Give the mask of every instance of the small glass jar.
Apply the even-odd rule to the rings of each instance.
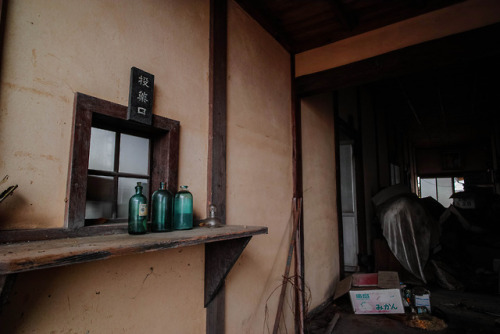
[[[147,231],[147,220],[148,216],[147,209],[147,199],[142,193],[143,188],[141,182],[137,182],[137,186],[135,187],[136,193],[130,198],[129,203],[128,228],[128,234],[145,234]]]
[[[189,186],[181,186],[179,191],[176,194],[174,200],[174,229],[179,230],[193,229],[193,197],[191,193],[187,190]]]
[[[166,189],[165,182],[160,182],[160,188],[152,194],[151,225],[151,232],[164,232],[171,231],[173,227],[172,225],[173,219],[173,197],[171,193]]]

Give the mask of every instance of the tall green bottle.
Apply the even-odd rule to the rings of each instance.
[[[180,186],[181,190],[176,193],[174,200],[174,229],[179,230],[193,229],[193,197],[191,193],[187,190],[188,186]]]
[[[137,186],[135,188],[136,194],[131,197],[129,201],[129,209],[128,226],[128,230],[129,234],[145,234],[147,231],[147,199],[142,193],[143,188],[141,182],[137,182]]]
[[[165,186],[165,182],[160,182],[160,189],[154,192],[152,196],[152,211],[151,228],[152,232],[164,232],[171,231],[173,227],[172,225],[173,215],[173,197],[171,193],[167,190]]]

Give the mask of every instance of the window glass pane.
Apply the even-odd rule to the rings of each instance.
[[[118,213],[117,218],[128,218],[128,211],[129,201],[131,197],[135,194],[135,187],[137,184],[137,182],[142,182],[143,189],[142,194],[148,198],[149,196],[149,187],[147,179],[127,178],[118,178]],[[149,204],[149,198],[148,201]]]
[[[401,184],[400,183],[400,167],[397,165],[391,163],[390,165],[391,175],[391,185]]]
[[[454,188],[455,192],[463,192],[464,190],[464,178],[462,177],[455,177],[454,180]]]
[[[149,139],[123,134],[121,134],[120,145],[120,161],[119,172],[149,175]]]
[[[108,171],[113,171],[114,167],[115,143],[115,132],[91,127],[91,140],[90,144],[89,165],[89,169],[101,170]]]
[[[452,185],[452,179],[448,177],[449,178],[437,178],[438,194],[438,201],[445,207],[449,207],[449,206],[452,202],[451,198],[449,197],[453,194]]]
[[[434,178],[421,178],[421,198],[429,197],[429,196],[437,200],[436,191],[436,179]]]
[[[85,213],[85,219],[112,218],[112,206],[114,197],[113,194],[114,189],[112,177],[108,177],[89,175],[87,182],[86,206]]]

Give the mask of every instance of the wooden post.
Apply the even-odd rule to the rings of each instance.
[[[302,171],[302,153],[301,130],[301,110],[300,97],[296,94],[295,87],[295,59],[293,54],[290,55],[291,73],[291,106],[292,126],[293,156],[292,160],[293,168],[293,198],[302,199],[303,194]],[[295,328],[297,333],[302,333],[304,329],[304,311],[305,307],[304,302],[305,281],[304,274],[304,230],[302,222],[303,220],[303,208],[299,213],[301,216],[298,222],[296,233],[295,262],[296,278],[295,282],[296,286],[295,295]]]
[[[296,233],[296,250],[298,250],[294,253],[295,265],[295,293],[296,297],[295,301],[296,307],[295,321],[296,325],[295,331],[300,334],[304,334],[305,330],[305,302],[304,289],[305,285],[304,281],[303,250],[303,243],[302,239],[303,231],[303,224],[299,218],[297,229],[294,233]],[[301,215],[301,212],[296,213]]]
[[[340,128],[338,123],[340,119],[339,115],[338,96],[338,91],[333,93],[334,119],[334,129],[335,151],[336,180],[336,201],[337,207],[338,227],[339,249],[339,273],[340,279],[344,278],[345,274],[344,261],[344,253],[343,232],[342,215],[341,192],[340,159],[340,144],[339,135]]]
[[[226,168],[227,88],[227,0],[210,0],[210,49],[209,72],[209,144],[207,186],[207,204],[213,204],[217,206],[219,217],[225,225],[226,219]],[[225,334],[225,290],[224,283],[221,284],[212,300],[206,305],[207,309],[206,334]],[[207,267],[207,249],[205,255],[205,264]]]

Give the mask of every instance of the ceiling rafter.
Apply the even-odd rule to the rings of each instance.
[[[330,0],[327,2],[331,5],[331,9],[345,30],[349,30],[350,31],[354,29],[357,24],[357,21],[353,15],[346,11],[345,7],[340,0]]]

